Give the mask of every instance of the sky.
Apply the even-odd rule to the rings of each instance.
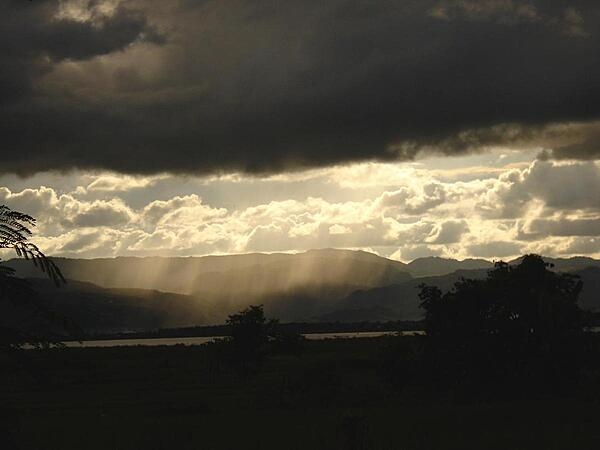
[[[126,255],[194,255],[307,250],[326,247],[361,249],[406,262],[421,256],[508,258],[531,252],[552,256],[600,255],[600,4],[594,0],[487,0],[323,1],[197,0],[4,0],[0,5],[0,124],[0,203],[38,218],[34,239],[47,254],[87,258]]]

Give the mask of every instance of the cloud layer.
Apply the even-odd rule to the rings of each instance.
[[[49,254],[69,256],[92,257],[127,255],[197,255],[223,253],[298,251],[322,247],[359,248],[406,261],[422,256],[505,258],[528,252],[557,256],[583,254],[600,257],[600,162],[520,161],[512,153],[495,155],[496,165],[481,166],[474,161],[459,168],[436,168],[433,159],[424,164],[366,163],[328,168],[258,179],[241,175],[215,178],[145,177],[120,176],[115,174],[85,174],[68,188],[55,181],[53,186],[39,186],[16,190],[0,187],[0,203],[29,213],[40,219],[36,240]],[[308,190],[314,185],[321,195],[312,195]],[[154,189],[166,194],[156,200]],[[281,192],[277,199],[272,192]]]
[[[270,173],[363,160],[407,160],[421,153],[462,154],[501,145],[545,150],[547,158],[599,159],[600,155],[600,8],[596,0],[448,0],[288,2],[236,0],[203,1],[113,0],[6,0],[0,7],[0,131],[3,141],[1,171],[26,174],[52,169],[103,169],[132,173],[216,173],[233,172]]]

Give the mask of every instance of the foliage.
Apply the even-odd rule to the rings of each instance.
[[[228,320],[226,321],[235,351],[244,358],[251,360],[258,360],[263,356],[266,351],[270,336],[274,334],[277,321],[272,319],[268,321],[265,316],[262,305],[256,306],[251,305],[246,309],[238,313],[229,316]]]
[[[48,346],[57,342],[57,327],[70,333],[79,332],[75,326],[69,321],[52,313],[37,301],[36,294],[27,281],[16,277],[13,269],[0,264],[0,306],[5,313],[8,308],[20,311],[11,315],[19,318],[18,323],[0,323],[0,349],[14,348],[27,344],[34,346]],[[33,243],[28,240],[32,233],[30,228],[35,226],[35,219],[29,215],[14,211],[3,205],[0,208],[0,249],[13,249],[19,257],[29,260],[59,286],[66,282],[61,272],[54,262],[46,257],[42,251]]]
[[[552,272],[539,255],[526,255],[519,265],[512,266],[502,262],[497,263],[486,279],[481,280],[461,279],[455,286],[453,290],[443,295],[438,288],[422,285],[419,296],[422,301],[421,305],[426,311],[426,330],[428,335],[434,337],[471,339],[487,335],[496,335],[509,338],[529,338],[533,337],[547,339],[580,332],[583,325],[583,313],[576,303],[582,288],[582,283],[575,275]]]
[[[65,279],[59,269],[53,261],[47,258],[39,248],[33,243],[28,240],[32,233],[30,228],[35,226],[36,222],[34,218],[26,214],[12,210],[4,205],[0,205],[0,249],[13,249],[18,256],[32,261],[34,265],[45,273],[58,285],[65,283]],[[6,267],[2,269],[6,272]]]
[[[540,382],[570,379],[577,373],[583,359],[586,316],[576,303],[583,284],[575,275],[553,272],[539,255],[526,255],[518,265],[510,265],[499,261],[484,280],[461,279],[452,290],[444,294],[437,288],[421,285],[420,299],[426,312],[427,354],[432,370],[438,378],[475,382],[479,381],[509,383],[518,379]]]
[[[301,349],[303,338],[300,334],[280,331],[278,320],[265,318],[263,305],[256,306],[252,305],[247,308],[230,316],[226,322],[230,336],[228,341],[231,345],[233,361],[245,375],[257,369],[268,354],[275,353],[298,353]]]

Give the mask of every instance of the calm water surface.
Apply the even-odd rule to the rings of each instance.
[[[224,337],[178,337],[174,338],[156,338],[134,339],[102,340],[92,340],[80,342],[72,341],[63,343],[68,347],[86,348],[91,347],[106,347],[129,346],[151,346],[174,345],[199,345],[207,343],[213,340],[218,340]],[[303,335],[309,340],[338,339],[365,338],[387,336],[399,334],[406,335],[422,334],[422,332],[416,331],[406,331],[402,332],[386,331],[380,332],[355,332],[333,333],[313,333]]]
[[[191,337],[157,338],[127,339],[105,340],[91,340],[79,342],[75,341],[68,341],[63,343],[68,347],[82,348],[95,347],[141,346],[158,346],[181,345],[200,345],[215,340],[223,339],[223,336],[214,336],[210,337]],[[329,333],[316,333],[304,334],[307,340],[312,340],[337,339],[370,338],[398,335],[406,336],[417,335],[424,335],[424,331],[377,331],[373,332],[351,332]],[[600,327],[592,327],[588,330],[595,333],[600,333]]]

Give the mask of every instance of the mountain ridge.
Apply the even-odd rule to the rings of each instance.
[[[267,262],[277,263],[294,259],[302,259],[314,257],[333,259],[342,259],[374,263],[378,265],[386,264],[400,271],[404,271],[415,277],[422,277],[448,274],[461,269],[473,269],[492,268],[495,262],[481,258],[456,259],[433,256],[417,258],[407,263],[391,259],[361,250],[351,250],[326,248],[324,249],[313,249],[298,253],[252,253],[228,255],[186,256],[121,256],[105,258],[78,258],[50,257],[60,266],[67,266],[66,271],[70,270],[73,264],[96,266],[104,264],[120,267],[135,264],[146,270],[142,270],[144,277],[161,270],[174,271],[185,265],[196,273],[217,272],[248,267],[255,265],[263,265]],[[577,270],[590,266],[600,266],[600,260],[583,256],[575,256],[566,258],[543,257],[545,261],[552,263],[557,270]],[[36,270],[25,260],[15,258],[3,262],[25,276],[34,275]],[[521,257],[506,261],[510,264],[518,263]]]
[[[418,286],[422,283],[434,285],[448,291],[461,278],[483,278],[494,264],[484,259],[455,260],[436,257],[419,258],[407,264],[362,251],[320,249],[297,254],[254,254],[199,257],[124,257],[83,260],[63,258],[55,259],[70,282],[64,289],[54,289],[49,281],[33,281],[37,288],[42,287],[43,295],[49,306],[78,317],[92,331],[148,330],[159,327],[188,326],[221,323],[231,314],[252,304],[264,304],[266,313],[283,321],[303,321],[418,320],[422,317],[418,297]],[[580,273],[585,280],[582,303],[587,309],[600,310],[600,306],[595,296],[600,292],[600,261],[585,257],[543,258],[556,270]],[[29,261],[11,259],[6,264],[17,269],[17,275],[37,279],[42,275]],[[93,322],[95,316],[101,317],[98,324]],[[517,263],[519,258],[508,262]]]

